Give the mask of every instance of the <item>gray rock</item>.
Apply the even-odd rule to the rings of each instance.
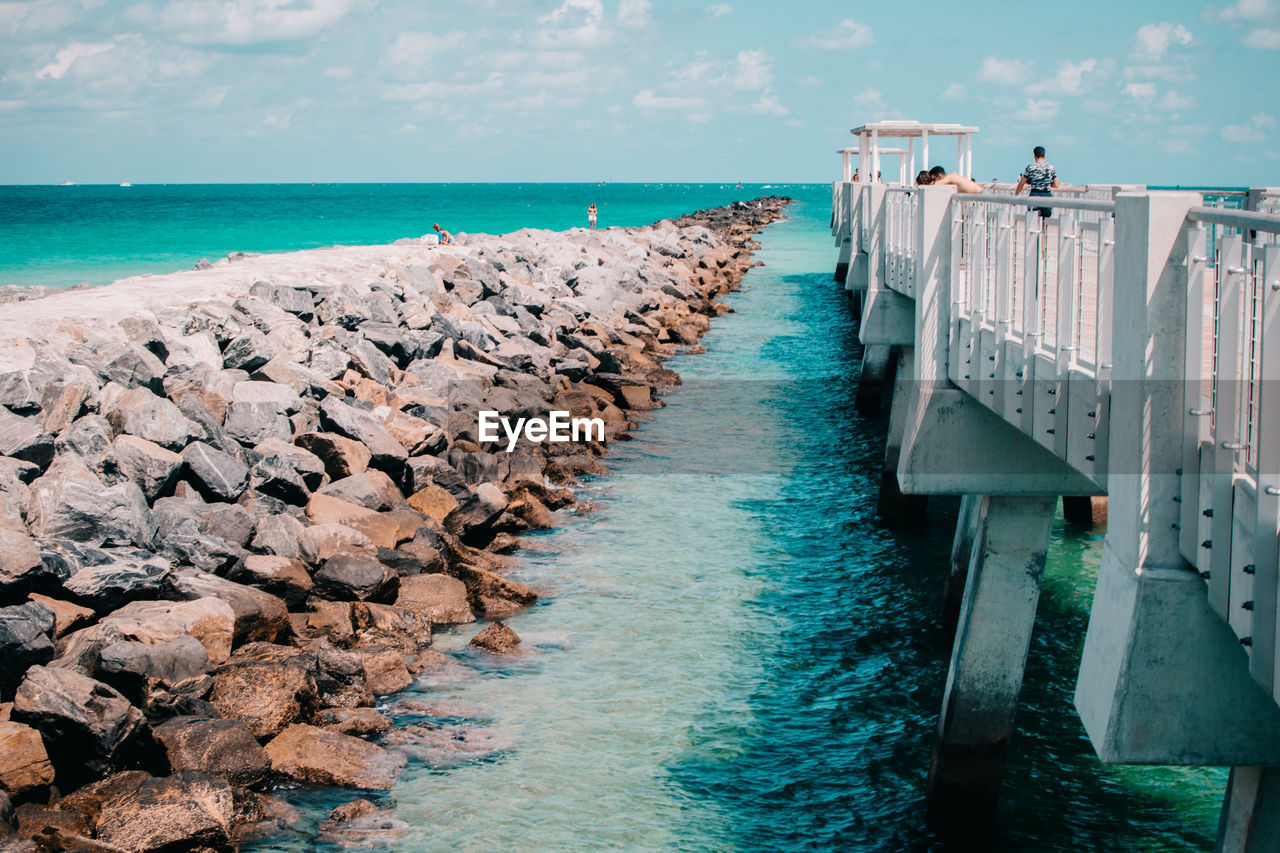
[[[251,403],[247,402],[232,402],[229,406],[223,426],[229,436],[246,446],[252,446],[271,439],[287,441],[291,436],[290,421],[274,402]]]
[[[231,504],[215,503],[199,507],[197,513],[200,523],[201,531],[207,535],[218,538],[240,547],[246,546],[252,536],[256,521],[254,513],[241,504]]]
[[[225,368],[239,369],[251,372],[266,364],[274,357],[274,353],[265,335],[255,329],[251,329],[229,341],[223,351],[224,363]]]
[[[300,474],[282,458],[263,457],[250,469],[249,482],[250,488],[295,506],[304,505],[310,496],[311,492]]]
[[[398,477],[408,457],[407,452],[391,435],[384,426],[371,415],[333,398],[328,398],[320,404],[321,425],[328,431],[334,432],[364,444],[371,454],[371,463],[376,467]]]
[[[192,394],[185,394],[178,399],[178,407],[183,414],[201,427],[205,433],[204,442],[242,462],[244,457],[244,449],[237,441],[228,435],[212,412]]]
[[[323,324],[341,326],[348,329],[354,329],[361,323],[372,319],[371,309],[368,301],[352,292],[344,289],[330,294],[317,308],[317,315]]]
[[[111,457],[120,472],[139,487],[148,501],[153,501],[170,492],[176,482],[182,463],[181,456],[151,441],[128,434],[116,438],[111,447]]]
[[[375,511],[388,510],[396,504],[404,501],[404,496],[389,477],[382,471],[370,470],[333,481],[319,490],[320,494],[328,495]]]
[[[288,608],[295,611],[302,609],[312,591],[314,584],[303,563],[299,559],[282,556],[253,554],[247,557],[231,574],[229,579],[238,583],[251,585],[283,600]]]
[[[56,781],[60,788],[68,790],[102,775],[136,757],[136,747],[131,743],[144,735],[147,729],[142,713],[117,691],[107,685],[71,670],[32,666],[15,693],[12,718],[41,732],[57,774]]]
[[[179,498],[163,498],[155,502],[153,512],[158,522],[158,541],[160,553],[175,563],[188,564],[205,571],[222,572],[236,563],[246,555],[241,546],[205,532],[200,511],[205,505]]]
[[[184,472],[199,492],[210,500],[233,501],[244,491],[248,483],[248,467],[234,457],[203,442],[191,443],[183,452]]]
[[[176,773],[189,771],[213,774],[226,779],[235,785],[250,786],[262,781],[271,768],[265,751],[242,722],[232,719],[205,719],[197,717],[185,716],[172,719],[154,729],[154,735],[164,748],[171,770]]]
[[[312,347],[309,362],[310,368],[325,379],[331,380],[343,375],[350,365],[350,358],[342,347],[330,338],[321,338],[315,340]]]
[[[137,705],[144,705],[149,695],[159,687],[173,686],[207,674],[210,669],[210,661],[206,649],[198,639],[189,635],[182,635],[171,640],[157,643],[147,643],[125,640],[108,644],[100,651],[94,676],[119,691]]]
[[[251,296],[268,302],[306,321],[311,320],[314,315],[314,299],[310,291],[290,286],[274,285],[257,280],[250,288],[249,292]]]
[[[54,454],[54,437],[43,430],[41,423],[38,419],[22,417],[14,414],[4,407],[0,407],[0,455],[24,460],[43,467],[48,465]]]
[[[114,382],[126,388],[147,387],[158,393],[161,389],[161,382],[166,369],[163,361],[145,348],[133,342],[125,344],[110,343],[92,351],[85,361],[78,361],[75,355],[69,356],[73,362],[82,363],[98,372],[99,377],[105,382]]]
[[[308,490],[314,490],[322,485],[326,471],[324,462],[315,454],[299,446],[275,439],[271,439],[255,446],[254,451],[264,457],[282,461],[299,474]]]
[[[477,487],[476,491],[445,518],[444,525],[447,530],[463,539],[467,545],[483,545],[492,539],[491,525],[496,522],[508,505],[507,497],[498,486],[492,483],[484,483]]]
[[[299,544],[299,540],[305,528],[301,522],[291,516],[282,515],[259,519],[250,547],[254,552],[291,558],[298,558],[302,554]]]
[[[344,342],[346,352],[351,361],[352,366],[360,373],[376,382],[385,385],[391,384],[391,370],[397,366],[386,355],[361,335],[355,334],[347,337]]]
[[[74,455],[59,458],[32,486],[28,514],[28,524],[33,535],[45,539],[60,539],[93,544],[137,545],[142,548],[150,548],[154,541],[157,525],[140,488],[132,482],[123,482],[108,488]]]
[[[142,388],[135,388],[127,391],[118,399],[106,414],[107,420],[116,432],[136,436],[153,442],[173,451],[179,451],[195,438],[204,438],[203,431],[183,414],[173,403]]]
[[[295,390],[287,385],[261,381],[248,381],[237,383],[232,389],[232,404],[238,403],[259,405],[270,404],[283,414],[293,414],[301,408],[302,401]]]
[[[28,592],[45,589],[56,585],[57,577],[52,576],[42,560],[38,543],[22,529],[6,529],[0,526],[0,603],[16,602],[22,600]]]
[[[182,570],[172,575],[169,585],[173,596],[180,600],[194,600],[207,597],[218,598],[231,606],[235,617],[233,641],[234,646],[253,641],[274,642],[287,642],[293,634],[285,602],[276,596],[255,588],[207,573],[193,570]]]
[[[171,570],[170,561],[146,551],[127,549],[112,549],[107,551],[110,561],[102,564],[85,566],[63,582],[63,588],[75,602],[101,613],[114,610],[132,601],[157,598]]]
[[[399,578],[393,570],[375,558],[368,555],[354,552],[339,552],[325,561],[321,568],[314,573],[313,579],[317,593],[333,600],[348,601],[371,601],[388,603],[394,599],[399,586]]]
[[[0,696],[10,697],[26,671],[31,666],[46,663],[54,658],[55,620],[54,613],[48,608],[34,601],[19,605],[0,608]]]
[[[66,429],[83,411],[91,391],[89,382],[67,379],[69,380],[52,382],[45,386],[42,392],[40,405],[44,430],[55,435]],[[96,383],[91,390],[97,392]]]
[[[55,453],[60,456],[64,454],[73,454],[79,457],[87,467],[97,471],[106,457],[113,438],[112,430],[105,418],[95,414],[90,414],[78,419],[58,436],[55,442]]]
[[[414,359],[419,357],[420,350],[418,333],[412,333],[396,324],[368,322],[361,325],[358,330],[360,337],[375,347],[388,358],[394,361],[397,366],[404,368]]]

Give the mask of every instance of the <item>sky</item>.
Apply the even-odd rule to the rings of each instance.
[[[1073,2],[796,2],[640,0],[0,0],[0,183],[383,181],[829,181],[839,176],[837,149],[851,144],[850,127],[881,118],[976,124],[975,177],[1015,179],[1034,145],[1043,144],[1066,182],[1280,186],[1280,0]]]

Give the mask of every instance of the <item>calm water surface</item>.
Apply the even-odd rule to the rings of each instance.
[[[926,534],[887,532],[874,518],[883,425],[854,413],[850,381],[859,357],[846,298],[830,280],[829,196],[815,189],[763,236],[762,262],[704,340],[708,353],[671,361],[686,381],[630,440],[613,447],[610,475],[585,485],[597,511],[531,540],[514,573],[543,592],[540,603],[509,622],[534,650],[523,658],[493,662],[467,650],[477,625],[438,634],[437,645],[454,663],[446,673],[430,675],[414,697],[451,708],[449,723],[489,738],[497,751],[479,760],[411,765],[386,800],[406,826],[393,848],[414,851],[606,850],[948,850],[924,825],[922,795],[950,645],[937,620],[955,506],[934,505]],[[1070,703],[1100,546],[1099,537],[1057,522],[998,829],[980,849],[1017,851],[1210,849],[1225,775],[1221,771],[1102,767],[1096,759]],[[302,832],[257,850],[327,850],[309,831],[348,792],[289,793],[308,818]]]

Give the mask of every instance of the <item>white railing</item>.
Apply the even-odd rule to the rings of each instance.
[[[1183,435],[1180,542],[1182,553],[1206,581],[1209,602],[1249,648],[1254,676],[1280,699],[1280,679],[1277,675],[1277,552],[1280,547],[1280,442],[1275,431],[1280,421],[1280,215],[1207,207],[1191,211],[1186,229],[1188,276],[1186,335],[1187,402]]]
[[[915,276],[920,265],[919,250],[920,227],[919,220],[919,188],[890,187],[885,191],[884,286],[908,296],[914,295]]]

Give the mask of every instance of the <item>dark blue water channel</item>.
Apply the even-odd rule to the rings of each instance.
[[[544,594],[539,604],[510,621],[532,653],[498,664],[467,650],[477,625],[440,634],[436,643],[453,661],[447,671],[426,676],[412,697],[446,709],[458,735],[493,747],[481,756],[413,763],[386,801],[402,822],[389,844],[402,850],[825,850],[880,851],[970,849],[935,838],[925,824],[923,794],[950,644],[938,616],[954,521],[955,502],[935,501],[919,530],[895,533],[877,522],[875,507],[885,423],[854,412],[853,397],[859,354],[849,303],[829,274],[834,259],[823,200],[814,196],[766,231],[758,267],[704,340],[707,352],[672,360],[686,381],[610,458],[611,474],[585,484],[595,510],[531,540],[514,573]],[[1101,766],[1070,703],[1102,534],[1068,527],[1057,522],[997,829],[976,849],[1013,851],[1210,849],[1224,777],[1221,771]],[[292,794],[312,826],[342,795]],[[303,833],[266,849],[329,849]]]

